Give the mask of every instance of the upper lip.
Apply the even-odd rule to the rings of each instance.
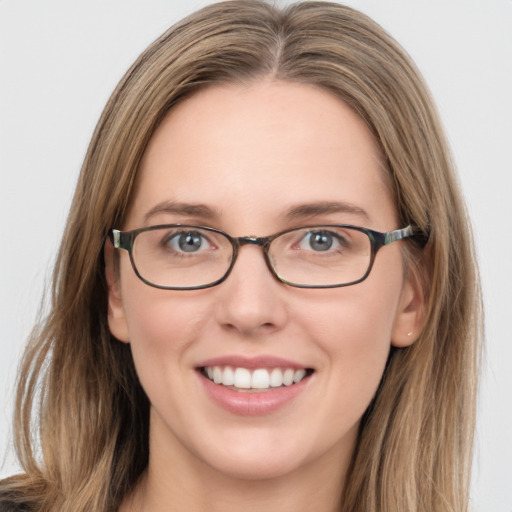
[[[291,368],[297,370],[311,368],[308,366],[295,361],[279,357],[268,355],[249,356],[239,355],[224,355],[205,360],[196,365],[197,368],[220,366],[230,366],[250,369],[269,368]]]

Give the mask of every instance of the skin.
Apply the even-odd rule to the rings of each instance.
[[[149,467],[142,481],[120,510],[213,511],[265,510],[278,511],[339,511],[344,478],[355,446],[358,425],[379,384],[391,345],[404,346],[412,343],[421,325],[423,300],[414,280],[406,277],[399,241],[380,250],[369,278],[359,284],[343,288],[306,290],[283,285],[272,277],[257,246],[244,246],[230,277],[215,288],[193,291],[169,291],[149,287],[135,276],[126,251],[120,251],[119,273],[114,270],[114,248],[106,247],[110,330],[121,342],[130,343],[140,380],[151,402]],[[347,106],[328,92],[306,85],[263,80],[247,85],[210,86],[174,107],[153,136],[143,158],[132,204],[123,229],[128,230],[147,225],[182,222],[213,226],[236,236],[266,236],[290,227],[314,223],[348,223],[385,231],[399,228],[379,149],[363,121]],[[227,355],[276,355],[315,369],[303,392],[277,411],[263,416],[238,416],[219,407],[206,395],[194,366],[205,359]],[[291,219],[285,213],[298,205],[330,201],[347,203],[366,212],[317,212]],[[216,212],[214,216],[160,212],[146,219],[147,212],[163,201],[203,204]]]

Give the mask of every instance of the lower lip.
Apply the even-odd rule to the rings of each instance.
[[[305,389],[310,378],[309,376],[304,378],[301,382],[288,386],[284,386],[277,388],[271,388],[267,391],[259,392],[249,391],[251,392],[236,391],[225,386],[214,383],[200,373],[198,374],[207,393],[216,404],[226,410],[237,415],[248,416],[262,415],[269,414],[276,411],[291,401]]]

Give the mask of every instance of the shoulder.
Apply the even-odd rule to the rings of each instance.
[[[37,508],[35,508],[27,501],[21,496],[19,492],[7,490],[0,485],[0,506],[0,512],[37,512]],[[0,481],[0,484],[5,483],[5,479],[4,481]]]
[[[12,501],[6,498],[0,497],[0,512],[35,512],[28,504],[18,503]]]
[[[0,480],[0,512],[36,512],[40,509],[28,497],[34,495],[32,486],[28,484],[29,480],[28,476],[24,474],[18,474]]]

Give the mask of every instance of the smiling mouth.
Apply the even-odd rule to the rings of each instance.
[[[253,392],[270,391],[284,387],[289,387],[302,381],[311,375],[315,370],[308,368],[299,369],[287,368],[262,368],[250,369],[242,367],[222,366],[206,366],[199,368],[200,373],[207,379],[216,384],[221,385],[233,390],[243,392]]]

